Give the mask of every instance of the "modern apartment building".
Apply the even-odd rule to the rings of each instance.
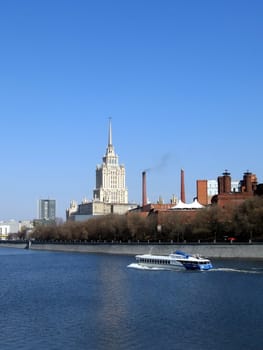
[[[40,199],[38,202],[38,219],[41,220],[55,220],[56,218],[56,201],[52,199]]]

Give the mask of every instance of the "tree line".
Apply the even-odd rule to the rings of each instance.
[[[223,208],[216,205],[212,205],[198,211],[192,218],[184,216],[179,212],[169,212],[162,217],[162,223],[158,222],[158,215],[152,214],[145,217],[137,213],[130,213],[126,215],[120,215],[114,214],[98,217],[94,217],[84,222],[73,222],[69,221],[63,224],[46,226],[36,226],[30,237],[37,240],[54,241],[128,241],[172,241],[176,242],[191,241],[224,241],[232,238],[238,241],[247,241],[251,240],[263,241],[263,197],[253,197],[252,199],[248,199],[238,206],[229,205]]]

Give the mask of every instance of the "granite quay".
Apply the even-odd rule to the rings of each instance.
[[[102,254],[112,254],[131,255],[151,253],[154,254],[166,255],[178,250],[182,250],[190,254],[199,254],[211,258],[222,258],[263,259],[263,242],[251,243],[239,243],[235,242],[219,243],[176,243],[172,242],[166,243],[161,242],[157,243],[149,242],[117,242],[108,243],[110,242],[57,242],[23,241],[0,241],[0,247],[22,248],[23,249],[29,248],[35,250],[61,251],[66,252],[91,253]]]

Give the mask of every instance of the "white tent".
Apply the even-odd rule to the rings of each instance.
[[[192,203],[188,204],[183,202],[180,200],[179,201],[176,205],[170,208],[172,210],[178,210],[195,209],[199,209],[204,208],[204,206],[200,204],[197,200],[196,198]]]

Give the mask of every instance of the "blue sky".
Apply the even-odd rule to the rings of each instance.
[[[147,176],[147,192],[150,200],[155,203],[161,195],[167,203],[172,195],[180,195],[180,169],[184,167],[187,200],[191,201],[196,194],[196,179],[215,179],[227,168],[234,179],[241,179],[244,171],[249,170],[256,174],[259,182],[263,182],[262,146],[263,78],[263,2],[259,0],[121,0],[101,1],[75,0],[9,0],[0,3],[0,128],[1,170],[0,193],[0,220],[15,219],[34,219],[37,215],[37,200],[41,198],[57,199],[57,215],[63,218],[71,200],[91,199],[95,183],[95,168],[101,161],[107,147],[108,118],[112,116],[113,143],[122,163],[126,165],[126,180],[130,201],[141,203],[141,171],[151,168]]]

